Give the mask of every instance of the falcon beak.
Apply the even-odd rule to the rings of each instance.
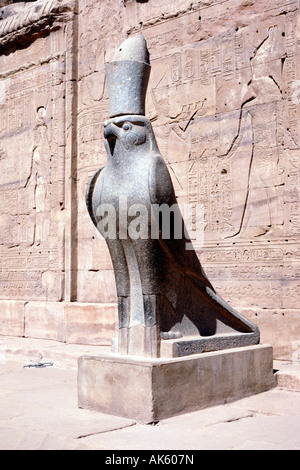
[[[113,156],[117,138],[118,138],[118,127],[112,123],[106,122],[104,124],[104,137],[108,143],[111,155]]]
[[[111,123],[108,122],[110,121],[105,121],[104,124],[104,138],[107,139],[111,136],[113,135]]]

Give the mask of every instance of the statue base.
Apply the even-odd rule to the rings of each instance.
[[[248,396],[266,391],[276,386],[276,382],[273,372],[273,350],[271,346],[263,345],[256,345],[247,347],[204,353],[181,358],[168,358],[150,359],[131,356],[122,356],[111,353],[104,354],[99,356],[81,356],[78,361],[78,407],[129,418],[142,423],[151,423],[183,413],[190,412],[243,398]]]

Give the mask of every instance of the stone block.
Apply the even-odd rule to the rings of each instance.
[[[141,359],[133,356],[123,356],[106,353],[100,356],[81,356],[78,361],[78,407],[133,419],[143,423],[155,422],[176,415],[240,399],[244,397],[263,392],[276,386],[273,371],[273,351],[271,346],[265,345],[259,345],[222,351],[205,353],[182,358]]]
[[[287,390],[300,391],[300,362],[274,361],[274,368],[276,372],[275,374],[277,382],[279,388]]]
[[[65,307],[64,303],[52,302],[28,302],[25,307],[25,336],[28,337],[43,339],[47,339],[64,342],[66,337],[65,330]]]
[[[192,354],[199,354],[204,352],[208,352],[243,347],[258,344],[258,333],[237,333],[217,334],[211,336],[205,337],[193,336],[189,336],[185,338],[161,340],[161,357],[181,357],[188,356]]]
[[[300,314],[298,309],[275,309],[270,311],[261,309],[241,309],[241,313],[257,324],[261,332],[261,342],[265,344],[272,344],[273,348],[274,358],[280,360],[300,362],[300,340],[299,336],[300,326]]]
[[[110,344],[112,338],[115,334],[115,330],[117,322],[117,304],[96,304],[74,303],[68,303],[65,308],[66,316],[66,338],[68,343],[76,344],[93,344],[97,345],[106,344]]]
[[[25,306],[26,302],[18,301],[12,301],[0,300],[0,334],[7,336],[24,336],[24,314]]]
[[[116,304],[101,304],[70,302],[28,302],[24,308],[24,315],[25,321],[21,322],[25,325],[23,334],[27,337],[52,340],[74,344],[86,344],[101,345],[110,344],[112,338],[115,334],[115,329],[117,313],[117,308]]]

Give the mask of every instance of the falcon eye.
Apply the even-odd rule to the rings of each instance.
[[[126,123],[123,124],[123,130],[127,131],[131,129],[131,125],[130,124],[126,122]]]

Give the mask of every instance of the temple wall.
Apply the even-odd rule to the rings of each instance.
[[[116,294],[113,270],[106,244],[91,222],[85,206],[85,190],[89,177],[107,161],[102,139],[103,122],[108,116],[108,97],[105,82],[104,66],[122,40],[141,31],[147,40],[152,68],[145,112],[151,120],[161,153],[167,161],[180,206],[191,204],[194,208],[192,231],[195,247],[207,274],[216,289],[229,303],[259,326],[262,342],[273,345],[276,358],[300,360],[300,340],[299,288],[300,282],[300,203],[299,190],[300,146],[299,123],[300,99],[300,0],[253,1],[229,0],[192,1],[188,0],[128,0],[120,1],[100,0],[40,0],[26,4],[0,5],[0,105],[0,334],[55,339],[68,342],[108,344],[116,325]],[[197,236],[196,207],[203,215],[203,236]]]

